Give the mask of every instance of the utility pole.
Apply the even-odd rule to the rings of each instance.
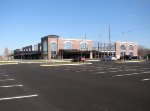
[[[97,50],[98,54],[98,59],[99,57],[99,40],[98,43],[98,52]]]
[[[100,35],[100,55],[101,53],[100,58],[102,57],[102,44],[101,33]]]
[[[100,57],[99,53],[100,53],[101,42],[99,41],[98,42],[98,59]],[[100,35],[100,39],[101,41],[101,33]]]
[[[109,26],[109,44],[110,42],[110,33],[111,29],[110,28],[110,23]]]
[[[85,41],[86,39],[86,33],[85,35]]]
[[[110,41],[111,43],[110,34],[111,30],[110,25],[109,23],[109,57],[111,54],[111,44]]]
[[[104,45],[104,57],[102,58],[105,58],[105,42]]]
[[[126,54],[124,55],[127,55],[128,49],[128,48],[127,44],[128,46],[127,41],[128,33],[132,31],[127,31],[129,32],[123,32],[121,33],[125,34],[126,47]]]

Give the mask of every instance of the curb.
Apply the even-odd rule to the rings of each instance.
[[[76,65],[74,66],[80,65],[93,64],[91,63],[82,63],[78,64],[55,64],[47,65],[49,64],[41,65],[39,66],[69,66],[67,65],[72,66]]]
[[[0,65],[10,65],[19,64],[17,63],[3,63],[1,64],[0,62]]]

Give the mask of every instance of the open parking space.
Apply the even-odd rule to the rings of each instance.
[[[120,64],[112,62],[93,62],[93,64],[82,65],[78,66],[61,66],[45,67],[41,67],[36,64],[23,64],[3,66],[0,67],[0,108],[4,111],[12,110],[17,111],[21,110],[24,111],[34,111],[32,110],[41,111],[102,111],[149,111],[150,109],[149,103],[150,103],[150,68],[150,63],[124,63]],[[8,76],[2,76],[6,74]]]
[[[54,110],[56,109],[51,106],[45,104],[48,103],[44,101],[46,100],[41,99],[35,91],[29,88],[25,85],[21,84],[15,79],[12,76],[10,71],[9,73],[9,69],[1,71],[0,72],[0,110],[5,111],[34,111],[32,110],[41,111],[48,111],[48,109],[56,111]],[[44,106],[42,108],[37,101],[38,101],[42,102],[40,104]],[[8,67],[10,66],[5,66]]]
[[[120,64],[116,64],[112,62],[110,63],[106,62],[94,64],[91,66],[92,65],[76,66],[69,66],[55,67],[56,70],[63,69],[61,70],[67,71],[71,71],[71,70],[77,73],[82,73],[80,74],[84,73],[93,75],[102,76],[118,77],[129,76],[140,76],[139,81],[146,81],[150,80],[149,77],[150,79],[150,70],[149,65],[145,66],[145,67],[140,63],[130,63]],[[103,75],[104,74],[106,75]]]

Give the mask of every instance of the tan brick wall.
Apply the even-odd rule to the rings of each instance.
[[[138,56],[138,47],[137,43],[133,42],[116,42],[116,57],[119,58],[120,58],[121,54],[121,52],[124,52],[128,55],[132,52],[133,52],[133,56]],[[125,48],[127,48],[123,51],[122,51],[120,47],[122,46],[120,45],[125,45]],[[132,45],[133,47],[133,51],[129,50],[129,46]]]

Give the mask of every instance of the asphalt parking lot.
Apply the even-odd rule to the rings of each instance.
[[[8,65],[0,66],[0,110],[3,111],[150,111],[150,63],[125,63],[103,62],[93,62],[93,64],[76,66],[64,66],[46,67],[42,67],[37,64],[28,64]]]

